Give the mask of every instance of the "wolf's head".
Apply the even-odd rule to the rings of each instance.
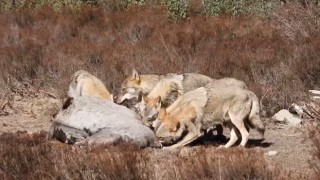
[[[124,102],[125,100],[129,100],[138,99],[139,95],[140,94],[141,94],[142,89],[140,85],[141,81],[140,76],[138,73],[134,68],[132,71],[131,77],[130,75],[122,84],[121,87],[121,92],[117,95],[116,102],[117,103],[119,104]]]
[[[160,96],[154,99],[146,97],[142,97],[141,102],[135,105],[135,109],[142,117],[143,122],[148,126],[151,127],[153,121],[156,120],[157,117],[161,107],[161,98]]]
[[[77,71],[73,74],[72,78],[76,78],[83,74],[91,74],[87,71],[82,69]]]
[[[172,116],[163,108],[162,107],[159,113],[158,118],[158,119],[161,123],[161,125],[157,128],[156,133],[156,135],[160,142],[161,143],[165,145],[168,145],[173,143],[177,141],[182,135],[184,131],[184,126],[180,124],[179,120]]]

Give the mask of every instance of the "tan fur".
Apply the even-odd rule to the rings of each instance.
[[[75,98],[79,96],[88,96],[111,100],[113,101],[113,97],[107,89],[101,80],[87,71],[83,70],[78,70],[80,71],[75,72],[72,78],[72,79],[71,83],[69,87],[68,96],[71,97]]]
[[[158,113],[160,109],[159,106],[154,99],[159,97],[160,95],[161,101],[161,107],[167,108],[168,107],[172,108],[175,106],[168,106],[171,104],[180,96],[183,94],[183,89],[181,81],[172,78],[170,79],[166,78],[161,80],[148,95],[147,98],[143,98],[141,102],[136,105],[135,107],[141,115],[143,118],[143,122],[150,125],[150,122],[156,120],[154,119],[150,119],[155,116],[154,115]],[[205,86],[209,88],[220,87],[236,87],[244,89],[248,89],[247,88],[246,84],[242,81],[232,78],[221,78],[223,79],[213,80],[205,85]],[[177,92],[175,96],[172,96],[173,92]],[[197,94],[193,94],[189,96],[196,96],[197,98]],[[179,106],[177,102],[174,103],[178,106]],[[148,99],[148,102],[143,100]]]
[[[160,102],[161,104],[161,96],[156,97],[158,98],[153,98],[145,97],[142,99],[145,103],[151,106],[156,107],[161,106]]]
[[[115,101],[119,104],[124,102],[126,99],[130,100],[135,98],[137,99],[139,95],[147,95],[152,89],[161,79],[165,77],[165,76],[153,74],[150,74],[140,75],[134,68],[131,75],[125,79],[121,86],[121,91],[117,96]]]
[[[153,89],[148,95],[148,99],[155,99],[159,97],[161,98],[162,106],[167,107],[174,102],[177,98],[178,97],[183,94],[183,89],[182,82],[179,80],[172,78],[165,78],[167,79],[163,79],[157,83],[157,84]],[[151,102],[153,101],[148,101]]]
[[[210,83],[209,83],[205,86],[209,88],[212,87],[210,88],[217,87],[224,87],[233,86],[238,87],[244,89],[248,89],[246,84],[242,81],[234,78],[225,77],[227,78],[216,79],[212,81],[214,82]]]
[[[231,130],[231,134],[229,142],[224,147],[228,148],[234,144],[238,138],[237,134],[240,132],[242,139],[240,145],[245,146],[247,142],[249,134],[247,128],[250,126],[258,129],[261,134],[263,134],[265,128],[259,116],[259,103],[258,99],[254,93],[250,91],[237,87],[213,87],[212,84],[205,87],[202,87],[184,94],[176,106],[169,111],[161,110],[161,116],[159,113],[159,118],[162,123],[156,132],[157,137],[166,143],[174,141],[181,137],[183,131],[188,131],[187,135],[182,140],[167,148],[179,148],[193,141],[202,135],[202,131],[212,127],[213,126],[219,124],[224,124],[229,126]]]
[[[116,103],[121,103],[127,99],[129,100],[134,99],[138,99],[138,95],[148,95],[162,79],[171,79],[176,82],[179,82],[175,91],[183,90],[185,92],[195,89],[205,85],[213,80],[209,77],[201,74],[191,73],[178,74],[172,73],[165,75],[158,75],[152,74],[140,75],[134,68],[131,75],[122,83],[121,90],[116,99]]]

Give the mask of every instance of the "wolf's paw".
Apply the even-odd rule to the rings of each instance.
[[[173,146],[165,146],[167,147],[162,147],[162,149],[167,150],[172,150],[179,149],[177,147]]]
[[[239,145],[238,148],[241,149],[246,149],[246,145]]]
[[[159,142],[155,142],[151,147],[155,148],[159,148],[159,149],[163,148],[163,145]]]
[[[165,146],[167,147],[162,147],[163,150],[171,150],[173,149],[169,146]]]
[[[88,142],[86,140],[82,140],[78,142],[73,143],[75,144],[74,145],[78,146],[82,146],[86,144]]]
[[[218,149],[226,149],[229,148],[225,146],[227,145],[220,145],[219,144]]]

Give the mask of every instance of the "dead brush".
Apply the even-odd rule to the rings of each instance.
[[[79,146],[73,146],[64,144],[54,141],[49,142],[45,141],[45,132],[34,134],[28,134],[25,132],[5,134],[0,136],[0,178],[5,179],[110,179],[212,179],[275,179],[300,178],[310,177],[311,175],[300,173],[293,173],[280,166],[269,166],[263,156],[263,152],[252,149],[233,148],[217,150],[214,146],[185,148],[180,151],[170,151],[158,150],[149,148],[145,149],[140,149],[135,146],[127,144],[120,144],[116,146],[101,146],[97,147]]]
[[[192,16],[187,19],[174,22],[170,21],[164,12],[164,8],[158,5],[152,6],[133,6],[124,11],[114,11],[110,9],[101,7],[95,8],[85,7],[76,11],[69,9],[64,9],[58,12],[45,8],[40,8],[36,10],[24,9],[0,14],[0,42],[0,67],[1,87],[8,87],[4,91],[17,90],[28,93],[28,87],[24,87],[22,83],[29,82],[36,88],[50,93],[49,89],[56,91],[55,97],[63,98],[70,82],[70,77],[76,70],[83,69],[87,70],[101,79],[110,91],[116,94],[126,74],[133,66],[141,73],[153,73],[157,74],[195,72],[204,74],[213,78],[232,77],[245,81],[249,88],[261,98],[267,93],[262,102],[268,116],[280,109],[289,106],[293,101],[306,99],[306,89],[312,89],[320,82],[318,75],[320,70],[319,55],[317,50],[319,46],[318,20],[315,11],[294,6],[285,6],[274,16],[267,19],[256,17],[242,17],[222,16],[214,17]],[[293,35],[298,37],[293,44],[291,39]],[[293,23],[307,23],[301,26]],[[287,8],[289,13],[284,13]],[[290,27],[285,26],[288,22]]]
[[[200,147],[195,149],[190,149],[188,153],[178,155],[178,159],[174,162],[173,169],[175,169],[175,179],[242,179],[271,179],[277,177],[281,180],[281,176],[287,173],[282,169],[270,169],[267,164],[263,157],[263,153],[255,150],[249,149],[242,149],[236,148],[219,150],[208,147]],[[254,156],[256,158],[251,158]]]
[[[294,2],[289,2],[280,10],[273,13],[273,21],[272,26],[281,31],[282,35],[292,40],[296,40],[298,38],[308,38],[312,37],[314,33],[319,33],[320,22],[319,15],[320,17],[319,11],[319,7],[312,2],[305,1],[305,4]]]
[[[121,145],[116,147],[108,146],[99,147],[95,148],[71,146],[55,142],[45,142],[45,133],[32,137],[32,135],[18,133],[16,134],[5,134],[0,137],[1,144],[3,144],[0,149],[0,175],[1,179],[75,179],[150,179],[149,174],[153,171],[145,164],[148,160],[148,156],[141,152],[137,147],[128,145]]]

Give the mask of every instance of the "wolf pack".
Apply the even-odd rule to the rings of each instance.
[[[81,129],[81,142],[92,143],[99,141],[106,143],[113,143],[115,139],[135,143],[141,146],[151,146],[166,149],[176,149],[181,148],[218,129],[217,135],[222,135],[221,127],[226,127],[230,129],[230,134],[228,142],[220,147],[229,148],[241,139],[239,146],[245,147],[249,138],[249,130],[252,128],[257,130],[263,139],[265,126],[260,117],[260,107],[259,100],[255,93],[249,90],[243,81],[233,78],[214,79],[203,74],[191,73],[171,73],[162,75],[154,74],[140,74],[134,68],[131,74],[124,81],[118,94],[114,95],[108,90],[102,81],[88,71],[80,70],[74,73],[68,91],[68,98],[59,112],[54,116],[52,125],[49,132],[49,139],[62,139],[57,135],[62,124],[70,129]],[[63,136],[64,142],[78,142],[79,136],[75,137],[73,132]]]

